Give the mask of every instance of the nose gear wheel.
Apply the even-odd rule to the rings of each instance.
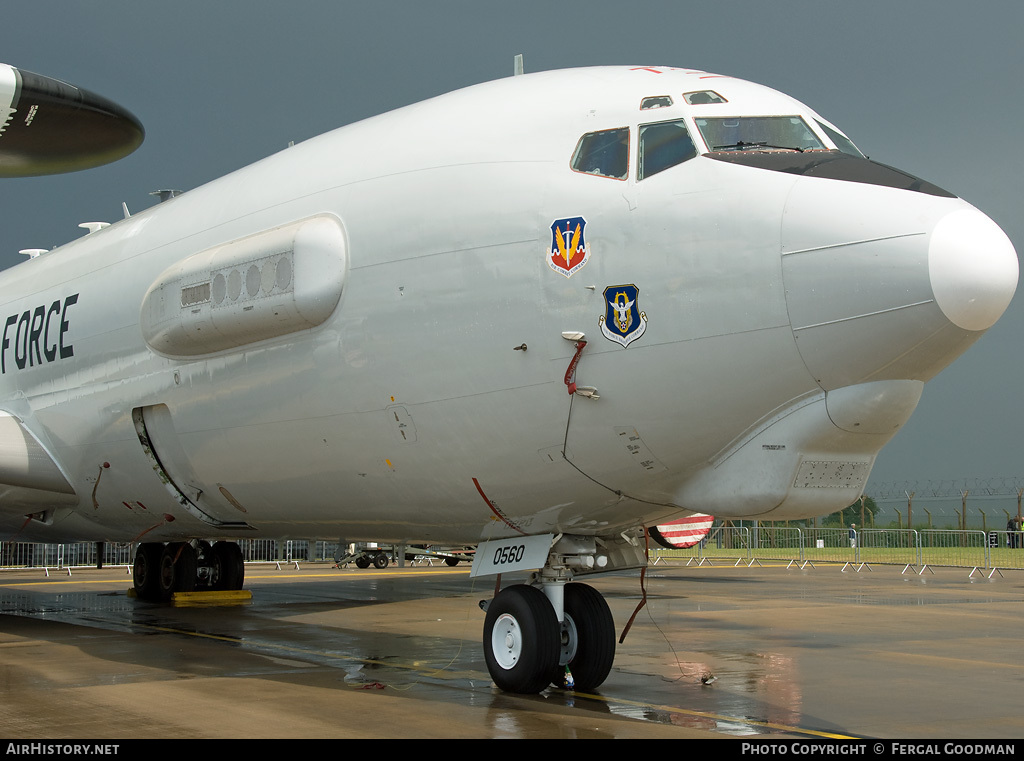
[[[524,585],[514,585],[502,590],[490,603],[485,621],[483,640],[485,658],[490,675],[499,688],[508,692],[534,694],[547,687],[559,661],[560,639],[560,627],[550,603],[540,590]]]

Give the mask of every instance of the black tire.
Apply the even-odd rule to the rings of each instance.
[[[562,631],[568,635],[564,648],[570,656],[567,664],[574,680],[574,690],[592,690],[601,685],[607,677],[613,664],[615,652],[615,636],[614,623],[609,607],[601,594],[595,588],[579,583],[566,584],[564,595],[564,609],[566,621]],[[556,672],[560,678],[564,675],[564,667],[560,666]]]
[[[459,563],[459,559],[450,557],[445,559],[445,564],[450,567],[456,567]]]
[[[540,692],[548,686],[559,659],[559,625],[550,602],[540,590],[524,585],[515,585],[502,590],[490,603],[485,620],[483,636],[484,654],[490,676],[498,687],[506,692],[533,694]]]
[[[178,545],[174,543],[163,546],[158,562],[157,585],[157,593],[159,601],[168,601],[175,590],[176,577],[175,558]]]
[[[150,601],[159,601],[159,591],[158,580],[160,561],[163,550],[163,545],[159,543],[143,543],[138,546],[133,566],[133,586],[139,599]]]
[[[389,564],[389,560],[386,554],[380,553],[374,557],[373,561],[373,565],[378,569],[383,569],[387,568]]]
[[[215,567],[217,571],[217,579],[213,586],[215,590],[233,591],[242,589],[244,581],[244,565],[241,550],[236,543],[228,541],[222,541],[214,544],[212,552]]]
[[[187,543],[176,543],[168,545],[168,550],[172,550],[172,554],[176,559],[174,571],[174,585],[173,592],[192,592],[197,586],[197,567],[198,563],[197,554],[192,545]]]
[[[369,567],[371,563],[370,559],[363,555],[358,557],[355,561],[356,566],[361,569],[365,569]]]

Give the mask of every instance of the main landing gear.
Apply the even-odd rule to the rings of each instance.
[[[593,557],[583,553],[568,555],[552,552],[545,567],[532,576],[531,583],[508,586],[492,600],[480,605],[486,609],[483,637],[485,659],[491,678],[501,690],[516,693],[538,693],[552,684],[583,691],[595,689],[604,682],[611,670],[615,653],[615,633],[613,620],[609,607],[601,594],[586,584],[570,582],[573,576],[572,568],[593,568],[589,564]]]
[[[195,546],[187,542],[164,543],[143,543],[138,546],[133,568],[133,582],[137,597],[148,601],[161,602],[169,600],[173,593],[200,590],[241,590],[244,580],[244,565],[241,550],[235,542],[222,541],[212,545],[204,541],[198,541]]]

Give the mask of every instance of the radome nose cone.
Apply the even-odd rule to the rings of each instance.
[[[987,216],[972,207],[953,211],[938,221],[932,233],[928,251],[929,276],[936,303],[948,320],[964,330],[985,331],[998,320],[1012,299],[1018,280],[1018,261],[1014,247],[1003,231]]]

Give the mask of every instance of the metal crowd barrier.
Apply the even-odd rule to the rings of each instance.
[[[761,561],[866,563],[999,569],[1024,569],[1024,532],[1011,531],[819,528],[762,526],[754,527],[719,527],[714,528],[698,545],[685,550],[650,547],[649,556],[653,565],[666,561],[751,563]],[[97,544],[89,542],[50,544],[22,542],[1,542],[0,547],[0,568],[70,568],[97,567],[99,558]],[[337,548],[337,541],[248,539],[239,541],[245,563],[293,561],[318,562],[332,559]],[[136,544],[104,543],[102,550],[103,566],[130,566],[134,560]]]
[[[1024,532],[967,530],[862,529],[757,526],[753,528],[739,527],[714,527],[706,538],[692,548],[681,550],[652,547],[648,553],[655,566],[664,561],[753,563],[759,561],[828,562],[938,566],[990,569],[1024,569]]]
[[[24,542],[0,542],[0,568],[42,568],[53,569],[97,567],[99,559],[97,543],[91,542],[52,544]],[[316,561],[331,560],[338,545],[336,541],[248,539],[238,541],[246,563],[290,561]],[[131,566],[134,561],[137,543],[104,543],[102,551],[102,566]]]
[[[102,558],[98,555],[97,543],[87,542],[56,544],[50,544],[19,542],[2,542],[0,546],[0,567],[28,567],[55,568],[96,567],[101,559],[104,566],[118,566],[129,565],[134,561],[135,545],[117,543],[103,543]]]
[[[710,561],[728,561],[739,562],[751,560],[751,529],[746,527],[733,527],[715,526],[699,544],[687,549],[669,549],[653,545],[649,549],[648,554],[651,563],[655,565],[665,560],[684,560],[688,563]]]

